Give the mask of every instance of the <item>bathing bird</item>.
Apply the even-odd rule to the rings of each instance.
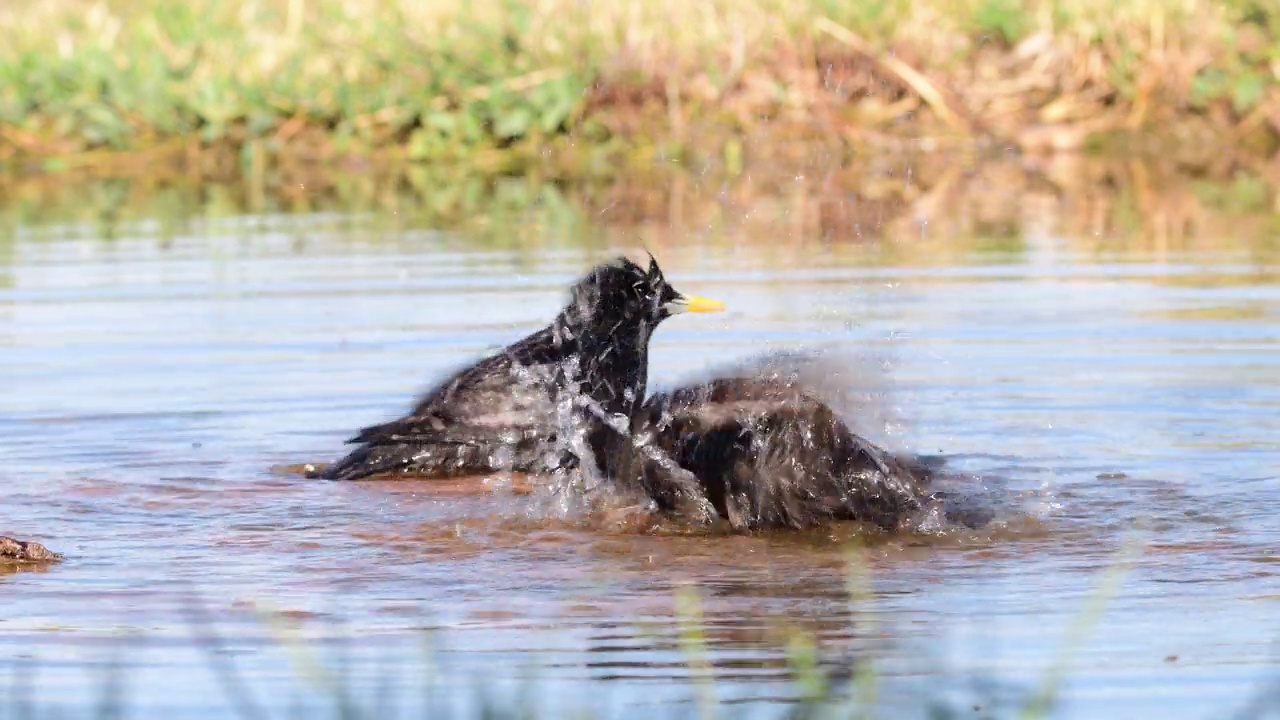
[[[638,490],[654,501],[660,511],[700,523],[703,516],[683,517],[683,508],[698,506],[687,498],[693,483],[715,510],[735,530],[787,527],[801,529],[834,520],[866,521],[886,530],[899,529],[927,500],[926,491],[935,468],[925,461],[888,452],[854,433],[832,408],[800,384],[772,377],[726,376],[687,385],[650,397],[636,415],[629,444],[616,443],[606,461],[607,472],[622,486]]]
[[[656,328],[669,317],[684,312],[715,312],[725,309],[722,302],[678,292],[667,281],[652,254],[647,269],[625,257],[595,266],[571,287],[568,302],[549,325],[455,373],[421,396],[408,414],[386,423],[364,428],[347,442],[358,446],[335,464],[309,472],[308,476],[342,481],[390,475],[435,478],[487,474],[500,471],[545,474],[578,467],[586,452],[604,452],[605,446],[629,435],[630,424],[646,393],[650,340]],[[686,474],[670,481],[693,482]]]

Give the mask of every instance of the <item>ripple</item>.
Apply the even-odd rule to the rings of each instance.
[[[221,231],[177,238],[166,250],[143,236],[106,243],[20,235],[2,270],[12,283],[0,288],[0,356],[9,383],[0,398],[1,532],[39,539],[68,556],[62,565],[0,574],[8,606],[0,623],[2,652],[34,657],[46,687],[83,709],[124,636],[145,636],[129,654],[140,704],[220,696],[185,605],[195,591],[233,659],[264,698],[303,691],[288,661],[289,632],[331,665],[347,653],[347,682],[371,697],[380,681],[404,690],[425,674],[424,646],[437,643],[445,679],[459,683],[525,665],[567,697],[610,691],[655,708],[687,708],[690,693],[687,633],[697,631],[727,704],[764,705],[791,701],[787,658],[806,637],[830,677],[846,677],[857,662],[872,662],[892,703],[944,684],[967,702],[966,678],[997,675],[1007,695],[1036,686],[1104,572],[1124,570],[1124,581],[1075,665],[1068,697],[1088,708],[1148,715],[1153,701],[1182,717],[1199,699],[1236,700],[1268,663],[1266,628],[1274,613],[1280,450],[1280,355],[1275,351],[1277,280],[1230,254],[1178,254],[1096,262],[1068,255],[1045,265],[886,266],[795,257],[773,267],[746,251],[672,281],[725,299],[735,311],[708,323],[664,326],[654,339],[652,386],[679,381],[767,348],[824,345],[849,351],[841,379],[863,383],[863,425],[896,444],[942,454],[956,470],[951,489],[993,500],[997,521],[984,529],[881,538],[852,523],[797,533],[692,533],[623,507],[570,515],[543,501],[547,483],[536,478],[330,483],[302,479],[299,465],[331,460],[354,429],[391,417],[434,377],[542,322],[586,257],[579,251],[552,251],[530,264],[512,252],[458,250],[437,234],[407,234],[384,248],[314,217],[317,237],[295,252],[277,219],[247,225],[239,251],[223,254]],[[1120,568],[1116,550],[1137,537],[1143,554]]]

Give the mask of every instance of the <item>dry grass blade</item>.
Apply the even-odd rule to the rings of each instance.
[[[899,79],[921,97],[941,119],[954,129],[967,132],[973,130],[972,125],[948,103],[943,94],[927,77],[904,62],[893,56],[877,53],[872,45],[848,29],[823,16],[815,22],[815,28],[826,33],[878,65],[886,71]]]

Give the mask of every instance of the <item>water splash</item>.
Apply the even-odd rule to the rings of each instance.
[[[726,469],[730,491],[720,506],[748,513],[734,524],[806,523],[838,508],[860,508],[859,513],[913,533],[928,535],[1000,524],[1021,513],[991,479],[944,469],[945,457],[920,458],[908,450],[907,426],[896,411],[887,357],[868,351],[854,353],[843,347],[766,352],[704,371],[680,384],[680,393],[716,380],[744,379],[749,395],[764,394],[720,407],[702,400],[695,400],[732,421],[730,426],[744,428],[746,445]],[[856,437],[850,438],[821,419],[822,404]],[[658,424],[674,422],[669,410]]]
[[[831,407],[854,433],[897,451],[907,427],[897,408],[890,371],[892,363],[889,357],[865,347],[855,352],[846,346],[830,345],[769,352],[738,359],[689,376],[681,384],[691,384],[719,377],[745,377],[773,381],[799,388]]]
[[[535,484],[526,514],[531,518],[579,519],[607,504],[613,483],[601,473],[589,436],[594,423],[602,422],[624,436],[630,435],[630,422],[626,416],[610,414],[586,391],[580,358],[573,356],[553,367],[519,366],[514,370],[519,381],[513,391],[518,394],[540,392],[529,388],[546,388],[548,379],[554,377],[557,393],[546,409],[554,431],[544,437],[534,439],[529,451],[542,458],[541,465],[549,470]],[[495,451],[495,461],[504,460],[508,450]]]

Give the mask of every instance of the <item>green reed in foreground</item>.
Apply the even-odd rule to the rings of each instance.
[[[834,138],[857,148],[884,142],[887,135],[991,136],[1027,146],[1076,146],[1093,136],[1116,131],[1177,126],[1172,138],[1185,153],[1224,143],[1272,148],[1280,93],[1271,59],[1280,51],[1280,7],[1270,0],[1032,0],[876,0],[842,3],[831,0],[715,0],[704,2],[612,0],[204,0],[52,0],[3,3],[0,12],[0,162],[62,158],[61,164],[90,162],[93,149],[191,153],[210,148],[232,153],[250,170],[279,155],[307,159],[386,151],[401,157],[522,167],[553,148],[580,172],[617,172],[609,149],[624,146],[644,160],[680,159],[693,146],[713,145],[730,166],[800,134]],[[763,132],[778,143],[742,141]]]
[[[540,693],[535,680],[524,680],[515,693],[515,706],[501,700],[486,683],[498,678],[491,674],[483,682],[469,683],[436,663],[432,649],[442,632],[424,630],[424,663],[421,671],[390,664],[378,673],[384,678],[410,676],[409,689],[422,693],[414,702],[394,693],[395,681],[364,697],[347,684],[348,669],[303,637],[296,621],[264,607],[258,614],[279,646],[284,649],[297,679],[313,698],[329,704],[325,715],[344,719],[400,717],[412,706],[420,711],[409,716],[453,717],[444,707],[461,696],[474,700],[466,717],[534,719],[543,716],[535,697]],[[779,708],[778,718],[871,718],[885,716],[875,694],[880,678],[873,657],[855,657],[851,673],[823,664],[816,637],[798,628],[784,629],[786,652],[795,701]],[[1100,576],[1095,591],[1088,595],[1077,622],[1069,628],[1062,651],[1040,685],[1020,706],[1008,706],[994,699],[977,707],[955,708],[931,696],[918,698],[921,707],[932,718],[1005,717],[1033,720],[1054,716],[1060,682],[1070,674],[1073,651],[1087,639],[1106,606],[1141,553],[1141,543],[1132,540],[1124,542]],[[695,703],[680,715],[704,720],[735,717],[743,707],[725,703],[716,686],[717,669],[710,659],[700,591],[689,585],[674,591],[674,646],[687,660]],[[277,717],[263,707],[235,663],[235,657],[198,600],[193,598],[184,605],[191,629],[232,715],[247,720]],[[86,709],[84,716],[98,718],[138,716],[128,704],[128,667],[121,653],[130,651],[123,643],[106,663],[97,706]],[[39,676],[33,661],[13,665],[6,698],[0,695],[0,705],[18,719],[50,717],[41,710]],[[860,624],[875,614],[869,569],[858,546],[849,553],[849,599],[852,619],[861,635],[874,635],[875,629]],[[1244,698],[1236,718],[1259,718],[1277,709],[1280,688],[1271,688],[1252,699]],[[938,698],[947,689],[948,677],[937,677]],[[592,713],[580,709],[573,717],[591,718]],[[292,716],[307,716],[300,705]]]

